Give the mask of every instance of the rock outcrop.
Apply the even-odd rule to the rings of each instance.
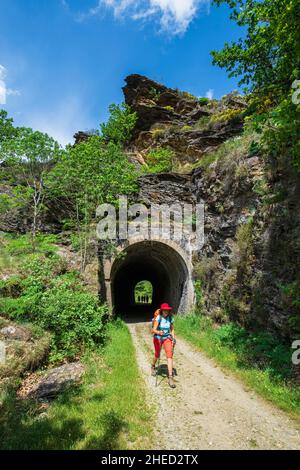
[[[182,175],[174,173],[162,173],[158,174],[151,174],[140,177],[138,181],[139,188],[138,199],[148,206],[152,204],[173,204],[174,202],[187,203],[195,203],[196,201],[193,189],[193,181],[191,175]]]
[[[219,102],[202,105],[194,98],[168,88],[139,75],[127,77],[124,92],[126,101],[139,116],[129,151],[138,155],[140,163],[147,162],[147,153],[155,147],[172,147],[179,162],[194,164],[199,167],[187,174],[181,175],[174,173],[142,176],[139,181],[139,199],[147,204],[171,203],[175,201],[205,201],[205,243],[201,252],[194,254],[194,277],[202,283],[202,308],[218,322],[234,320],[246,326],[266,328],[286,339],[294,335],[291,319],[299,316],[299,311],[286,294],[285,287],[299,279],[300,253],[300,177],[293,171],[281,171],[279,177],[271,177],[269,169],[253,143],[256,137],[243,135],[243,113],[245,106],[243,99],[232,93]],[[222,147],[222,154],[216,156],[215,151],[228,140],[232,146]],[[201,160],[206,155],[212,159],[201,165]]]
[[[44,377],[27,392],[27,396],[32,398],[39,399],[52,398],[56,396],[70,387],[81,383],[84,373],[84,368],[82,364],[78,362],[67,364],[62,366],[49,370]]]
[[[51,336],[48,332],[41,333],[28,324],[24,325],[17,324],[0,316],[0,330],[1,352],[4,357],[0,356],[0,407],[1,405],[1,392],[9,385],[15,387],[21,377],[28,371],[32,371],[41,365],[45,360],[48,354],[50,346]]]
[[[187,93],[168,88],[140,75],[131,75],[125,79],[126,85],[123,89],[126,103],[137,113],[138,118],[130,148],[131,157],[136,155],[136,161],[146,160],[147,154],[151,149],[158,146],[172,148],[179,162],[184,163],[192,163],[214,148],[231,137],[240,134],[243,128],[243,122],[242,113],[245,109],[245,102],[239,97],[234,94],[230,94],[221,101],[205,101],[203,105],[201,100]],[[234,111],[235,119],[219,121],[213,117],[227,109]]]

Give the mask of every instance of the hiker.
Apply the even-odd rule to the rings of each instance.
[[[173,377],[173,350],[176,340],[175,341],[174,321],[172,313],[172,308],[167,303],[163,303],[160,308],[160,309],[156,311],[154,316],[152,330],[154,347],[155,351],[155,356],[152,365],[152,375],[156,376],[157,373],[156,368],[156,364],[160,357],[161,349],[163,345],[166,353],[168,369],[168,380],[170,388],[176,388]]]

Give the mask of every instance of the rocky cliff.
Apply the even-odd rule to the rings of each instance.
[[[186,92],[170,89],[144,77],[137,75],[131,75],[125,80],[126,85],[123,89],[126,103],[137,113],[138,119],[133,138],[128,150],[133,159],[140,163],[144,163],[150,150],[159,147],[169,147],[175,152],[177,168],[194,162],[229,138],[241,134],[243,126],[243,119],[242,115],[246,105],[242,98],[234,94],[230,94],[220,101],[215,100],[199,99]]]
[[[154,148],[171,148],[175,153],[175,173],[145,175],[139,179],[140,192],[139,199],[147,203],[201,200],[205,202],[205,244],[201,252],[194,255],[194,277],[198,287],[198,302],[206,312],[219,322],[234,320],[246,326],[258,326],[269,329],[286,338],[296,334],[292,326],[299,317],[299,313],[287,291],[287,286],[297,282],[300,263],[300,207],[299,202],[300,176],[287,169],[271,174],[269,167],[259,151],[259,137],[252,132],[243,130],[243,119],[245,115],[246,105],[242,97],[232,93],[219,101],[198,99],[188,94],[167,88],[139,75],[127,77],[124,92],[126,102],[139,115],[133,138],[127,150],[129,157],[139,165],[147,164],[147,157]]]

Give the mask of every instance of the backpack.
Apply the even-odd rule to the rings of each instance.
[[[154,324],[158,316],[160,316],[160,309],[157,309],[154,314],[154,316],[152,320],[152,329],[154,328]]]

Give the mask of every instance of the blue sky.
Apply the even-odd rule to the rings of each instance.
[[[78,130],[85,130],[98,127],[100,122],[107,118],[107,108],[110,103],[123,101],[122,88],[125,76],[132,73],[139,73],[172,87],[188,91],[198,96],[205,96],[211,89],[217,99],[237,87],[236,80],[229,79],[224,71],[212,66],[209,52],[213,49],[220,49],[224,43],[238,38],[242,33],[235,24],[229,20],[229,12],[227,7],[218,8],[209,4],[209,0],[0,0],[0,102],[0,106],[8,111],[18,125],[29,126],[48,133],[64,144],[72,141],[73,134]]]

